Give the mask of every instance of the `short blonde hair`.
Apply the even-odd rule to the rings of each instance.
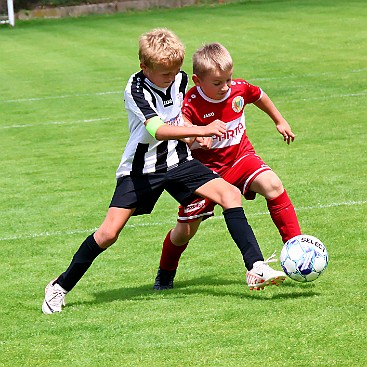
[[[145,64],[148,68],[154,69],[157,64],[164,67],[179,67],[183,64],[185,51],[184,46],[178,37],[171,31],[165,28],[158,28],[141,35],[139,42],[139,58],[140,62]]]
[[[193,64],[193,73],[199,76],[203,76],[210,71],[214,71],[218,70],[223,71],[230,71],[233,67],[233,62],[230,54],[224,46],[219,43],[213,43],[209,44],[205,44],[195,52],[192,58]]]

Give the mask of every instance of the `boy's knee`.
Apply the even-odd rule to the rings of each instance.
[[[284,189],[284,188],[281,181],[278,176],[274,175],[276,176],[272,178],[269,183],[269,193],[273,194],[271,195],[277,197],[278,196],[283,193]]]
[[[258,176],[253,182],[250,186],[250,190],[258,193],[264,196],[269,199],[274,198],[282,194],[284,190],[282,183],[279,177],[272,171],[266,171]]]
[[[179,222],[177,223],[175,228],[172,230],[171,235],[171,240],[174,245],[179,246],[183,245],[189,242],[192,237],[196,234],[198,228],[201,221],[200,219],[196,222],[183,223]]]
[[[242,206],[242,196],[240,190],[236,187],[231,185],[231,186],[227,187],[229,188],[224,192],[222,206],[224,210],[229,208],[238,207]]]
[[[97,243],[101,248],[106,248],[110,246],[116,242],[119,236],[119,232],[115,231],[112,229],[107,229],[109,230],[104,229],[100,229],[98,230],[97,230],[94,236]]]

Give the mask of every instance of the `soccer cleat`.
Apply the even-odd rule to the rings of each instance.
[[[284,282],[286,275],[284,272],[275,270],[271,268],[268,264],[270,262],[276,262],[275,255],[275,251],[270,258],[264,261],[259,261],[255,262],[252,269],[246,273],[246,278],[247,284],[250,290],[260,290],[265,288],[263,287],[270,285],[274,285],[278,286]]]
[[[172,289],[173,287],[173,281],[176,274],[176,270],[171,271],[158,268],[158,270],[157,274],[153,288],[155,290],[161,290]]]
[[[44,314],[51,314],[57,312],[62,312],[62,306],[66,305],[65,301],[65,297],[68,292],[63,289],[58,283],[55,283],[56,279],[54,279],[46,286],[45,291],[45,297],[44,301],[42,305],[42,310]]]

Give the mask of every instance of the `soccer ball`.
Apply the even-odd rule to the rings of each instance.
[[[306,235],[298,235],[287,241],[283,247],[280,256],[280,263],[285,273],[293,280],[301,282],[310,282],[316,280],[325,270],[328,264],[328,253],[326,248],[322,242],[314,236]]]

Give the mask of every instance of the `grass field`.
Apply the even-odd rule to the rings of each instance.
[[[65,366],[241,367],[246,366],[367,366],[366,336],[367,150],[367,75],[366,52],[367,37],[365,1],[319,0],[282,1],[244,1],[229,5],[205,6],[70,19],[18,22],[14,29],[0,27],[0,145],[1,149],[0,202],[0,366],[18,367]],[[115,245],[98,258],[82,280],[67,297],[68,305],[61,314],[46,316],[41,311],[45,284],[65,270],[78,245],[103,221],[115,184],[114,175],[128,136],[122,92],[131,73],[138,70],[137,41],[140,34],[152,28],[166,26],[177,33],[188,49],[184,69],[191,74],[191,53],[204,42],[219,41],[232,53],[235,64],[234,76],[244,78],[266,91],[292,126],[298,138],[290,147],[285,145],[267,116],[252,106],[247,107],[248,134],[258,153],[280,176],[295,205],[304,232],[320,238],[328,248],[330,261],[327,271],[315,283],[301,284],[287,279],[282,287],[269,287],[262,292],[250,292],[245,285],[245,272],[239,252],[227,232],[219,208],[214,219],[206,221],[182,258],[173,290],[159,293],[152,292],[163,236],[175,224],[177,204],[165,193],[151,216],[133,217]],[[265,200],[259,197],[243,204],[266,257],[282,247],[280,238],[268,215]]]

